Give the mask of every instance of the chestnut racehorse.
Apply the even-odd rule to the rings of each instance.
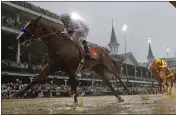
[[[49,59],[48,63],[44,66],[39,75],[36,75],[34,79],[25,87],[11,96],[12,98],[16,97],[23,96],[26,91],[30,89],[33,85],[37,84],[44,80],[47,76],[55,72],[59,69],[68,73],[69,78],[71,82],[71,87],[72,91],[74,94],[74,102],[77,106],[77,99],[76,82],[75,77],[78,72],[85,70],[91,70],[95,71],[95,73],[99,75],[106,85],[110,86],[109,87],[112,91],[119,101],[123,101],[123,100],[115,91],[107,77],[107,73],[109,73],[115,76],[126,90],[129,91],[125,85],[123,83],[119,75],[120,69],[121,69],[118,63],[111,58],[105,48],[98,46],[91,46],[90,51],[92,58],[88,59],[84,59],[84,52],[80,46],[73,40],[71,38],[69,34],[62,34],[59,30],[59,29],[53,26],[47,24],[42,21],[42,16],[39,17],[35,19],[33,19],[27,23],[25,27],[21,30],[21,32],[17,38],[17,39],[21,44],[25,44],[25,43],[30,41],[31,42],[40,39],[47,45],[48,49],[48,53]],[[97,57],[95,58],[92,57]]]
[[[166,68],[163,69],[159,68],[158,64],[154,61],[152,61],[149,63],[148,70],[152,71],[152,72],[154,75],[157,81],[160,88],[160,94],[162,91],[162,86],[164,90],[166,92],[167,92],[169,85],[167,82]],[[169,94],[171,94],[171,91],[173,87],[174,79],[174,74],[172,73],[170,73],[169,80],[170,78],[170,83],[171,87],[170,85],[170,89],[168,93]],[[167,90],[166,88],[167,85]]]

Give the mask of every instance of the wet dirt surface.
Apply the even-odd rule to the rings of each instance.
[[[118,100],[113,96],[100,96],[86,97],[82,97],[83,105],[82,107],[76,106],[78,107],[72,107],[69,105],[73,104],[73,98],[70,97],[66,98],[45,98],[25,99],[17,99],[3,100],[2,103],[2,113],[5,114],[57,114],[92,114],[121,114],[119,113],[126,114],[151,114],[155,113],[160,114],[176,114],[176,95],[172,94],[173,95],[158,94],[156,95],[144,95],[122,96],[122,98],[126,101],[119,103]],[[79,99],[79,105],[81,105],[81,99],[79,96],[78,101]]]

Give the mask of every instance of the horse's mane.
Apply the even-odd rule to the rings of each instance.
[[[52,32],[59,31],[61,32],[64,28],[63,24],[61,27],[61,24],[55,23],[49,23],[51,24],[45,23],[45,22],[41,20],[39,23],[41,24],[39,25],[48,29],[50,28],[52,31]]]
[[[153,64],[152,65],[152,71],[155,75],[155,76],[160,78],[161,80],[159,73],[159,69],[158,65],[156,65],[155,61],[153,61],[149,63]]]

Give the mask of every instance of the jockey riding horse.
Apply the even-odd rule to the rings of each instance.
[[[77,95],[78,97],[77,89],[76,76],[78,72],[80,72],[88,70],[94,71],[98,76],[100,76],[103,81],[111,90],[118,100],[120,102],[124,101],[123,100],[120,95],[116,92],[115,91],[110,82],[108,78],[107,74],[111,74],[117,78],[126,91],[130,90],[125,86],[120,77],[120,64],[114,60],[112,58],[109,54],[106,49],[100,46],[94,46],[89,48],[90,50],[90,56],[94,56],[99,57],[95,59],[89,58],[91,59],[84,60],[84,58],[82,50],[78,45],[73,39],[66,39],[69,38],[67,34],[63,34],[55,24],[51,24],[49,25],[44,22],[41,20],[42,16],[39,17],[28,22],[24,28],[22,28],[20,33],[17,37],[18,42],[23,45],[24,44],[28,41],[33,42],[40,39],[44,42],[48,49],[48,63],[46,64],[38,75],[34,76],[34,78],[30,83],[20,90],[16,92],[12,95],[9,97],[13,98],[17,98],[23,96],[30,88],[36,84],[42,83],[47,77],[48,76],[54,73],[59,70],[61,70],[68,73],[69,78],[71,86],[71,90],[74,95],[74,104],[78,104]],[[88,35],[84,32],[87,30],[85,30],[81,33],[84,33],[84,37]],[[84,41],[85,41],[83,38],[83,43],[85,46]],[[78,31],[79,30],[74,29],[74,31]],[[67,31],[71,31],[68,28]],[[77,32],[72,32],[75,33],[79,33]]]
[[[174,78],[175,76],[173,71],[172,73],[172,70],[170,68],[166,67],[166,80],[170,79],[171,83],[170,86],[171,84],[170,92],[169,92],[170,94],[173,86]]]
[[[61,33],[66,34],[68,33],[72,35],[73,39],[79,43],[82,43],[84,47],[85,55],[86,58],[89,58],[90,56],[89,50],[86,39],[87,39],[88,34],[89,32],[89,28],[87,24],[85,23],[86,22],[80,19],[72,19],[70,15],[71,14],[65,13],[64,13],[60,15],[60,19],[63,23],[65,27],[64,31]]]
[[[168,87],[167,79],[170,79],[171,81],[171,86],[169,94],[170,92],[171,94],[171,90],[173,86],[174,76],[173,71],[172,73],[171,69],[166,66],[166,62],[163,60],[159,58],[157,58],[152,62],[150,63],[149,68],[150,69],[152,69],[152,66],[158,67],[154,69],[157,69],[159,77],[160,77],[161,81],[159,82],[162,82],[162,85],[165,91],[167,92],[167,90],[165,86],[167,85],[167,89]]]
[[[166,78],[168,79],[174,74],[170,68],[166,67]]]
[[[159,68],[159,75],[162,79],[163,77],[163,80],[162,85],[165,91],[168,91],[164,88],[167,88],[165,87],[166,83],[166,62],[163,60],[159,58],[156,58],[155,61]]]

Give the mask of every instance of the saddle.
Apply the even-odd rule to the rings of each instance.
[[[86,59],[86,57],[84,55],[85,53],[83,44],[81,42],[77,41],[74,39],[72,38],[74,37],[71,37],[67,35],[68,36],[64,36],[71,39],[70,40],[74,43],[75,43],[78,48],[80,53],[80,57],[81,59],[77,68],[75,72],[75,75],[77,75],[79,71],[80,72],[81,71],[83,66]],[[92,59],[98,59],[99,57],[99,55],[95,48],[94,48],[96,45],[92,43],[89,42],[87,43],[88,47],[91,60]]]
[[[90,55],[90,58],[94,59],[98,59],[99,57],[98,53],[94,47],[99,46],[95,44],[90,42],[87,42],[88,47]],[[70,37],[68,34],[64,35],[64,37],[66,37],[70,39],[71,39],[72,42],[75,43],[78,48],[80,52],[80,57],[83,58],[84,58],[85,50],[84,52],[84,47],[82,43],[74,39],[72,38],[74,37]]]
[[[98,59],[99,57],[98,53],[94,47],[96,47],[91,43],[89,42],[87,43],[90,55],[90,58],[94,59]],[[75,43],[79,45],[78,46],[81,53],[82,52],[83,53],[79,55],[82,57],[83,57],[85,52],[84,49],[84,47],[82,43],[78,42]],[[73,41],[75,41],[74,39]]]

